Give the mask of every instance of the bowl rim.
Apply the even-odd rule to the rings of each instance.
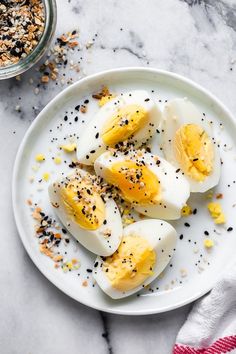
[[[139,66],[135,67],[123,67],[101,71],[88,76],[74,83],[70,86],[66,88],[54,97],[42,110],[35,119],[26,132],[21,142],[17,152],[13,169],[12,180],[12,202],[14,218],[20,238],[29,256],[40,272],[55,286],[68,296],[81,304],[97,310],[118,315],[130,315],[134,316],[143,315],[149,315],[171,311],[191,303],[209,292],[221,278],[222,273],[218,274],[217,279],[212,282],[209,282],[209,285],[192,296],[183,301],[179,301],[174,305],[166,306],[161,309],[152,308],[147,310],[143,309],[139,310],[131,310],[113,309],[110,307],[106,308],[92,304],[88,301],[84,300],[80,300],[75,296],[69,293],[59,282],[55,280],[51,274],[32,253],[28,246],[27,239],[17,211],[17,191],[16,187],[17,183],[17,174],[24,149],[28,138],[38,122],[45,113],[50,105],[59,102],[65,93],[69,94],[77,87],[99,78],[104,79],[104,76],[116,73],[143,72],[166,76],[175,79],[179,80],[184,83],[190,85],[217,103],[221,110],[226,113],[230,123],[236,126],[235,118],[228,108],[213,94],[200,85],[182,75],[172,72],[160,69],[142,67]],[[230,266],[234,262],[233,258],[228,264]]]

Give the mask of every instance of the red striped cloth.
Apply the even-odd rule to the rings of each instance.
[[[236,263],[227,265],[223,276],[212,290],[212,291],[195,303],[186,321],[180,330],[177,336],[176,343],[173,349],[173,354],[225,354],[227,353],[236,354]]]
[[[190,346],[178,344],[175,344],[173,352],[173,354],[218,354],[229,353],[234,349],[236,349],[236,335],[232,335],[234,336],[228,336],[221,338],[216,341],[210,346],[206,348],[195,348]]]

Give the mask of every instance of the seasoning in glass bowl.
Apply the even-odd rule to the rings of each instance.
[[[17,63],[22,59],[26,58],[38,44],[44,30],[45,20],[45,14],[43,1],[37,0],[1,0],[0,3],[0,66],[9,66]]]

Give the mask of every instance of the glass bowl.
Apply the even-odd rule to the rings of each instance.
[[[0,80],[10,78],[18,75],[24,72],[30,68],[41,59],[44,54],[48,48],[51,42],[56,26],[57,13],[56,2],[55,0],[42,0],[44,5],[45,13],[45,19],[44,30],[42,35],[37,45],[30,54],[25,57],[27,58],[22,59],[17,63],[12,65],[0,67]]]

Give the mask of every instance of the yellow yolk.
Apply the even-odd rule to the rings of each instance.
[[[128,236],[124,238],[117,251],[111,256],[106,258],[105,262],[103,264],[103,270],[114,288],[121,291],[127,291],[135,288],[138,286],[142,285],[145,280],[153,274],[153,268],[156,262],[156,253],[149,244],[147,240],[138,236],[134,235],[132,236]]]
[[[148,113],[141,107],[137,105],[128,105],[124,107],[119,109],[118,109],[116,114],[112,116],[104,126],[102,133],[102,138],[105,144],[109,146],[115,145],[116,143],[124,141],[140,129],[145,125],[148,119]]]
[[[110,94],[106,96],[104,96],[100,99],[98,103],[100,107],[104,106],[105,104],[117,96]]]
[[[72,143],[70,144],[62,145],[61,147],[65,152],[70,153],[75,151],[77,146],[76,143]]]
[[[77,223],[83,228],[89,230],[95,230],[99,228],[103,222],[105,217],[105,208],[104,203],[100,196],[97,192],[93,190],[93,187],[88,185],[81,181],[82,182],[75,180],[71,181],[60,189],[60,196],[68,217],[72,218]]]
[[[192,214],[192,210],[190,206],[189,205],[185,205],[182,209],[181,212],[181,216],[188,216]]]
[[[61,164],[62,160],[61,157],[57,156],[54,158],[54,163],[57,164]]]
[[[215,202],[212,202],[207,205],[209,211],[211,215],[214,220],[215,224],[224,224],[226,221],[226,219],[221,206],[220,204]]]
[[[50,178],[50,174],[47,172],[45,172],[42,177],[43,180],[47,182]]]
[[[124,225],[129,225],[135,222],[135,220],[134,219],[130,217],[127,217],[123,219],[124,223],[126,224]]]
[[[45,161],[45,156],[42,154],[37,154],[35,157],[36,162],[41,162]]]
[[[133,161],[128,160],[126,161],[117,162],[112,164],[111,168],[106,171],[106,179],[109,183],[114,185],[119,188],[121,192],[124,199],[131,203],[145,204],[158,202],[160,199],[160,187],[159,182],[155,174],[149,169],[143,165],[139,166]]]
[[[204,242],[204,246],[207,248],[212,248],[214,245],[214,241],[210,239],[205,239]]]
[[[173,142],[174,149],[176,158],[182,169],[188,176],[199,182],[204,181],[206,177],[212,173],[213,168],[214,156],[214,152],[213,145],[210,138],[206,132],[199,126],[195,124],[187,124],[179,128],[176,133]]]

